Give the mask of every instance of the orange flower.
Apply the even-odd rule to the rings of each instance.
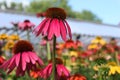
[[[73,40],[67,40],[65,43],[65,48],[70,49],[71,48],[76,49],[77,47],[77,46],[74,42]]]
[[[34,78],[38,78],[41,70],[40,69],[36,69],[36,70],[30,72],[30,76]]]
[[[74,74],[76,75],[72,75],[69,80],[87,80],[86,77],[79,74]]]

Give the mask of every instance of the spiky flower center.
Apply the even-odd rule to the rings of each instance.
[[[48,8],[46,12],[46,17],[51,18],[53,18],[64,19],[62,20],[66,19],[66,14],[65,10],[61,8],[57,8],[53,7],[54,8]]]
[[[33,51],[33,47],[31,43],[29,41],[23,40],[18,41],[15,45],[14,44],[13,51],[14,55],[15,54],[29,51]]]
[[[63,64],[63,63],[62,59],[59,58],[55,58],[56,65],[57,64]],[[50,60],[49,63],[52,63],[52,60]]]

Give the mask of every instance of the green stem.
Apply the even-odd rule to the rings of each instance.
[[[48,41],[47,42],[47,56],[49,61],[51,58],[50,47],[50,45]]]
[[[27,29],[27,40],[30,41],[29,29],[28,31]]]
[[[56,69],[55,56],[56,52],[55,54],[56,46],[56,37],[54,35],[53,42],[53,47],[52,58],[51,56],[52,60],[52,80],[55,80]]]
[[[119,65],[118,54],[118,52],[115,52],[115,58],[117,65]]]

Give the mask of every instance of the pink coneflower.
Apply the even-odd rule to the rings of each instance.
[[[60,58],[56,58],[55,62],[56,60],[56,76],[55,74],[56,78],[55,80],[60,80],[60,78],[64,75],[66,78],[70,76],[70,74],[68,70],[67,70],[63,64],[63,62]],[[51,75],[52,71],[52,66],[53,68],[52,63],[52,61],[50,59],[50,63],[44,68],[42,76],[43,78],[47,78]]]
[[[30,22],[29,20],[26,20],[23,22],[18,23],[18,25],[19,29],[23,30],[27,30],[30,29],[35,26],[35,24]]]
[[[65,42],[66,40],[67,35],[68,33],[71,40],[72,37],[71,30],[69,25],[65,19],[66,19],[66,13],[63,9],[59,8],[49,8],[45,13],[45,17],[46,17],[38,26],[38,27],[34,29],[34,31],[36,35],[37,36],[41,34],[44,36],[47,36],[50,41],[53,37],[53,36],[60,37],[60,35]]]
[[[23,76],[25,73],[25,71],[29,72],[31,70],[36,68],[36,65],[43,65],[43,61],[39,58],[33,50],[33,46],[29,42],[24,40],[21,40],[19,41],[14,45],[13,50],[14,56],[4,63],[2,64],[4,65],[0,66],[0,68],[4,68],[2,69],[7,70],[8,75],[12,70],[13,72],[13,70],[16,66],[16,75],[19,76]]]

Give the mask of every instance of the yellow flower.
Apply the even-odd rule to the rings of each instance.
[[[96,72],[97,71],[99,70],[99,66],[93,66],[93,68]]]
[[[0,40],[6,40],[8,37],[8,35],[6,34],[1,34],[0,36]]]
[[[7,50],[12,49],[14,45],[14,41],[11,40],[7,42],[5,46],[6,51]]]
[[[89,45],[88,48],[89,49],[98,49],[98,48],[97,44],[93,44],[93,43]]]
[[[11,35],[10,35],[8,39],[10,40],[14,40],[15,41],[20,39],[18,35],[13,34]]]
[[[117,73],[119,73],[120,75],[120,66],[119,66],[114,62],[110,62],[106,65],[108,65],[110,69],[109,71],[109,75],[113,75]]]
[[[102,37],[98,36],[96,38],[91,41],[91,43],[104,45],[106,44],[106,42]]]
[[[106,65],[111,66],[116,66],[118,65],[114,62],[110,62]]]
[[[78,52],[76,51],[70,51],[70,56],[73,56],[78,57]]]
[[[120,66],[110,66],[109,75],[113,75],[112,74],[114,75],[116,72],[120,74]]]

